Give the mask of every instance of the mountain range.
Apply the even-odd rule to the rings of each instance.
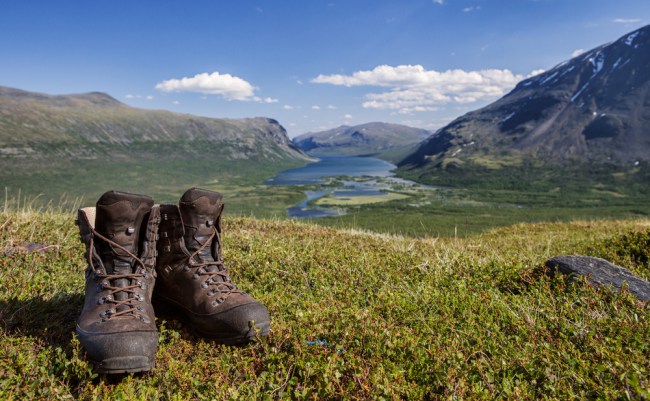
[[[33,199],[39,204],[63,204],[81,199],[93,200],[109,189],[148,194],[160,202],[176,202],[180,193],[193,186],[224,191],[228,188],[255,185],[283,170],[303,165],[312,159],[291,143],[284,128],[275,120],[267,118],[227,119],[208,118],[159,110],[146,110],[130,107],[101,92],[67,95],[48,95],[0,86],[0,183],[10,197]],[[233,211],[248,200],[242,191]],[[228,190],[229,199],[233,199],[234,191]]]
[[[397,160],[406,155],[416,145],[432,134],[430,131],[401,125],[378,122],[373,122],[360,125],[352,126],[344,125],[333,129],[320,132],[303,134],[293,139],[294,144],[304,151],[309,153],[326,155],[337,154],[341,155],[374,156],[390,160]]]
[[[164,111],[137,109],[126,105],[104,93],[96,92],[81,94],[53,96],[0,86],[0,161],[11,159],[33,159],[59,157],[93,159],[131,157],[161,157],[211,156],[223,160],[245,160],[254,163],[261,160],[269,162],[299,161],[303,162],[309,158],[291,143],[284,128],[276,121],[268,118],[232,119],[220,119],[201,117]]]
[[[620,168],[633,168],[650,161],[650,25],[623,36],[612,43],[600,46],[562,63],[543,73],[522,81],[509,93],[488,106],[461,116],[429,137],[412,153],[399,162],[400,171],[413,177],[425,179],[445,171],[459,171],[471,169],[496,170],[506,167],[534,166],[548,168],[579,166],[586,168],[608,165]]]

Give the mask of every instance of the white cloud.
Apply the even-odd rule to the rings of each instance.
[[[217,72],[205,73],[198,74],[192,77],[185,77],[178,79],[169,79],[156,84],[155,88],[164,92],[193,92],[216,95],[220,95],[227,100],[252,101],[266,103],[272,103],[277,102],[277,99],[268,98],[261,98],[255,95],[255,87],[245,80],[241,78],[228,74],[221,74]]]
[[[180,103],[180,102],[176,100],[172,102],[172,104],[177,105],[181,104]]]
[[[572,57],[577,57],[585,52],[585,50],[583,49],[575,49],[571,54]]]
[[[337,109],[337,107],[333,105],[328,105],[327,108],[331,110],[333,110]]]
[[[293,110],[294,108],[293,106],[289,105],[284,105],[281,107],[285,110]]]
[[[346,119],[351,119],[353,118],[351,114],[345,114],[343,117]]]
[[[253,101],[261,103],[276,103],[280,100],[272,98],[269,97],[263,98],[262,98],[256,96],[252,98]]]
[[[621,18],[617,18],[612,21],[616,23],[628,24],[641,22],[641,19],[636,18],[630,19]]]
[[[388,88],[388,90],[380,93],[370,93],[365,95],[364,108],[396,110],[400,113],[409,114],[415,112],[436,110],[437,106],[454,103],[470,103],[497,98],[512,88],[525,77],[513,73],[509,70],[490,69],[477,71],[451,70],[440,72],[432,70],[426,70],[422,65],[404,65],[394,66],[382,65],[368,71],[358,71],[350,75],[319,75],[311,81],[315,83],[338,85],[350,87],[355,86],[375,86]]]
[[[297,80],[296,83],[300,85],[303,85],[303,81],[301,80]]]
[[[477,11],[481,9],[480,5],[475,7],[473,6],[469,7],[465,7],[463,10],[463,12],[468,13],[473,11]]]
[[[154,96],[150,95],[145,96],[138,94],[128,94],[124,96],[127,99],[143,99],[150,100],[154,99]]]
[[[312,108],[310,109],[316,110],[320,110],[320,106],[316,105],[314,105],[310,107]]]
[[[444,4],[444,0],[433,0],[433,3],[437,4],[442,5]]]
[[[536,69],[538,70],[534,70],[526,76],[526,78],[530,78],[543,73],[546,71],[543,69]]]

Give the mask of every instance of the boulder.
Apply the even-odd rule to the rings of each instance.
[[[572,255],[566,255],[564,256],[558,256],[548,260],[545,264],[553,273],[558,271],[570,277],[578,275],[586,276],[589,282],[597,287],[605,286],[606,287],[611,286],[619,291],[622,287],[623,283],[627,283],[629,291],[640,300],[645,302],[650,301],[650,282],[641,278],[624,268],[615,265],[603,259],[593,257]]]

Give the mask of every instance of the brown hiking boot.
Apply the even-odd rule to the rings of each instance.
[[[222,196],[215,192],[193,188],[183,195],[178,206],[174,205],[161,205],[161,223],[159,228],[158,255],[156,266],[158,277],[154,293],[154,301],[157,310],[161,308],[178,312],[189,322],[193,330],[200,336],[210,338],[222,344],[235,344],[250,341],[256,337],[269,335],[270,318],[266,307],[238,288],[231,280],[222,259],[221,228]]]
[[[88,264],[86,275],[85,302],[77,323],[76,333],[90,360],[100,373],[118,373],[148,371],[153,368],[158,340],[151,298],[155,277],[155,258],[157,229],[159,221],[159,208],[153,205],[153,200],[146,196],[112,191],[104,193],[94,207],[80,209],[78,213],[78,223],[82,240],[85,244]]]

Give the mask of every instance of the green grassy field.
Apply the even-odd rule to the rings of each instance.
[[[0,399],[139,399],[143,400],[240,399],[650,399],[650,323],[646,306],[629,294],[597,290],[582,282],[569,285],[561,278],[544,275],[543,261],[561,254],[585,254],[604,257],[649,279],[650,219],[612,221],[533,224],[518,224],[465,238],[437,237],[418,239],[354,230],[339,230],[287,220],[225,217],[224,249],[234,282],[267,305],[272,317],[271,335],[258,343],[242,347],[219,346],[192,336],[178,321],[157,319],[160,339],[156,368],[149,374],[108,377],[95,375],[74,335],[74,324],[83,303],[83,250],[71,213],[64,210],[35,213],[24,205],[18,210],[9,208],[0,214]],[[31,241],[48,247],[44,252],[27,253],[17,248]]]

